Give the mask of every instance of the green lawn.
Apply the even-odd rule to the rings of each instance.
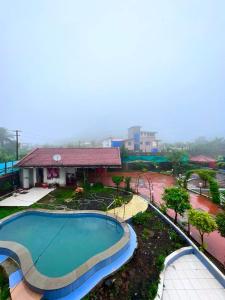
[[[0,210],[0,219],[1,219],[7,216],[17,212],[26,209],[23,207],[1,207]]]

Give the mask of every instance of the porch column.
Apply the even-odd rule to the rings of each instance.
[[[37,168],[33,168],[33,185],[34,187],[37,181],[36,170],[36,169]]]
[[[43,168],[43,183],[47,183],[47,168]]]

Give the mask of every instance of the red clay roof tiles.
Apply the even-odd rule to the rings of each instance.
[[[94,166],[116,166],[120,167],[121,165],[120,151],[119,148],[37,148],[22,159],[16,166],[23,167],[48,166]],[[53,156],[57,154],[59,154],[61,158],[59,161],[54,161]]]

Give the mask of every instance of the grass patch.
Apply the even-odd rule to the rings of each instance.
[[[1,219],[8,216],[12,214],[20,211],[26,209],[23,207],[1,207],[0,210],[0,219]]]
[[[140,212],[135,215],[132,219],[132,222],[136,225],[146,225],[152,217],[153,215],[153,213],[149,211],[145,211],[147,212]]]

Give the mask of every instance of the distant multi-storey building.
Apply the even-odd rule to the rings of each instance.
[[[128,129],[128,139],[124,140],[124,144],[125,148],[131,151],[142,152],[158,152],[159,141],[156,137],[156,132],[148,131],[142,131],[140,126],[133,126]]]
[[[146,131],[142,131],[140,126],[133,126],[128,129],[128,139],[109,138],[104,140],[101,145],[106,148],[109,147],[120,147],[124,145],[126,149],[130,151],[141,152],[158,152],[159,148],[159,141],[156,137],[156,132]]]
[[[112,148],[110,147],[116,148],[121,147],[124,143],[124,139],[116,138],[114,138],[110,137],[102,141],[102,146],[105,148]]]

